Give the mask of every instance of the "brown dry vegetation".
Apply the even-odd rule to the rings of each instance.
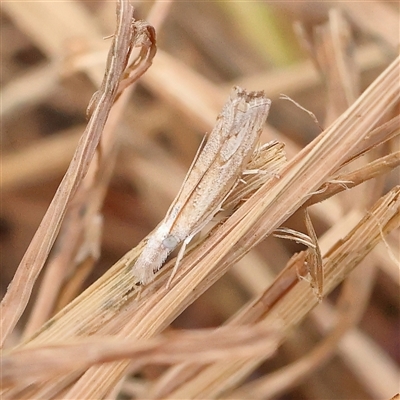
[[[400,116],[399,4],[377,2],[133,2],[135,19],[149,22],[132,24],[128,2],[122,0],[116,29],[116,4],[109,2],[2,2],[1,22],[1,110],[2,166],[0,223],[1,277],[2,399],[121,398],[228,398],[381,399],[393,397],[399,389],[399,210]],[[260,141],[278,141],[263,154],[257,153],[248,168],[268,171],[246,176],[233,193],[241,205],[226,213],[189,248],[169,289],[166,285],[175,261],[169,260],[150,285],[140,288],[130,270],[144,244],[143,240],[162,219],[181,184],[204,133],[210,131],[233,85],[264,91],[274,102]],[[140,63],[125,70],[131,32]],[[100,94],[90,107],[90,123],[85,113],[92,94],[101,86]],[[279,235],[296,240],[285,240],[271,235],[280,226]],[[112,46],[111,65],[106,68],[107,54]],[[106,69],[108,84],[100,86]],[[306,207],[311,220],[303,219]]]

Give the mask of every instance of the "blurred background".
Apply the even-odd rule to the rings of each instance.
[[[283,93],[314,113],[322,127],[327,127],[359,94],[353,93],[342,102],[342,110],[327,105],[338,104],[334,81],[329,78],[329,55],[323,61],[315,55],[322,45],[323,29],[335,29],[342,35],[354,79],[353,89],[361,93],[399,53],[399,4],[395,2],[163,2],[134,2],[136,19],[145,19],[156,27],[158,52],[151,67],[137,85],[112,137],[112,152],[104,176],[104,190],[94,198],[104,219],[94,234],[101,238],[101,250],[93,251],[91,263],[69,265],[58,278],[60,293],[54,310],[59,308],[100,276],[127,251],[139,243],[164,216],[179,187],[205,133],[210,131],[233,85],[239,85],[249,90],[264,90],[273,103],[262,141],[278,140],[284,142],[288,160],[320,133],[320,128],[310,116],[290,102],[278,98]],[[3,2],[1,12],[1,131],[2,165],[0,225],[1,289],[4,293],[67,168],[86,123],[86,108],[92,95],[100,85],[112,33],[115,26],[115,4],[111,2],[33,2]],[[382,244],[371,300],[357,331],[359,347],[355,355],[342,347],[331,361],[284,398],[348,398],[377,398],[382,388],[368,381],[363,373],[363,360],[372,355],[382,366],[379,377],[389,394],[399,389],[391,386],[396,379],[400,360],[399,269]],[[252,295],[268,284],[250,274],[246,282],[242,273],[234,271],[222,279],[180,316],[175,323],[176,327],[193,328],[217,326],[231,316]],[[281,349],[279,354],[261,368],[262,372],[272,371],[305,353],[320,339],[323,332],[311,320],[304,322],[293,341]],[[344,195],[317,206],[313,214],[313,221],[319,236],[353,208],[357,194],[355,190],[351,196]],[[271,238],[257,248],[259,257],[268,260],[270,278],[279,272],[294,253],[304,248],[294,242]],[[304,232],[302,216],[294,215],[285,225]],[[398,183],[398,170],[388,175],[382,192]],[[388,244],[398,258],[398,232],[388,238]],[[21,324],[26,324],[34,304],[30,304]],[[335,21],[346,21],[345,29],[334,25]],[[333,303],[339,290],[329,298]],[[56,242],[53,253],[62,245]]]

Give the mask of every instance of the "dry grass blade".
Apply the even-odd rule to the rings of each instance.
[[[398,42],[399,6],[375,1],[368,11],[361,3],[264,2],[252,7],[213,3],[160,1],[135,3],[135,13],[153,24],[133,20],[129,0],[117,0],[117,32],[115,36],[115,2],[4,2],[0,28],[2,39],[1,109],[2,167],[0,225],[0,264],[3,299],[1,306],[3,352],[0,359],[2,399],[161,398],[302,398],[391,398],[398,390],[397,330],[399,276],[400,188],[395,168],[399,166],[400,100]],[[149,232],[162,220],[173,201],[202,137],[225,120],[251,120],[244,103],[214,122],[233,85],[273,100],[267,123],[259,122],[260,145],[255,143],[229,181],[227,193],[221,186],[219,163],[226,152],[216,149],[216,169],[199,191],[206,204],[211,198],[209,188],[220,195],[213,220],[206,219],[188,234],[204,228],[184,253],[171,286],[166,286],[176,261],[172,252],[149,285],[140,285],[132,267],[148,244]],[[292,34],[294,20],[301,24],[301,39],[311,60],[305,60]],[[85,111],[90,95],[101,85],[89,108],[92,118],[88,126]],[[184,221],[200,221],[195,207],[189,207]],[[37,229],[13,281],[15,270]],[[280,93],[288,93],[290,102],[281,100]],[[303,216],[305,208],[310,214],[305,227]],[[243,128],[243,140],[252,135]],[[240,154],[232,145],[228,154]]]
[[[54,243],[69,202],[86,173],[94,155],[109,112],[116,98],[120,81],[126,67],[132,47],[132,28],[131,23],[133,10],[127,2],[121,2],[117,15],[117,29],[110,52],[108,68],[101,88],[92,102],[92,114],[87,127],[79,143],[69,168],[45,215],[39,228],[31,242],[10,285],[6,294],[1,303],[2,331],[1,344],[13,328],[24,310],[30,296],[33,285]],[[148,66],[140,71],[144,73]]]
[[[315,231],[310,217],[307,210],[305,210],[305,222],[308,233],[311,239],[314,246],[308,248],[307,262],[307,266],[309,274],[311,278],[311,284],[320,302],[322,300],[323,292],[324,277],[323,264],[321,252],[319,245],[317,236]]]
[[[245,394],[255,399],[260,399],[273,398],[283,392],[298,384],[306,376],[315,370],[321,367],[337,350],[338,345],[343,338],[348,332],[351,325],[357,323],[360,315],[354,316],[354,311],[359,314],[364,311],[364,306],[368,300],[369,292],[374,274],[369,273],[371,268],[357,270],[362,277],[362,284],[360,288],[360,280],[358,279],[357,293],[361,295],[358,302],[362,307],[347,307],[347,311],[350,311],[348,315],[336,325],[334,330],[320,343],[306,355],[290,364],[269,374],[262,378],[243,386],[229,395],[231,397],[238,398],[242,398]],[[363,291],[364,287],[366,287],[367,291]]]
[[[399,226],[400,222],[400,187],[397,187],[377,202],[354,229],[333,248],[324,255],[324,296],[340,283],[360,262],[382,238],[382,232],[387,233]],[[310,288],[307,282],[298,279],[298,271],[305,271],[305,253],[294,256],[291,262],[268,289],[258,298],[253,301],[230,321],[233,326],[254,323],[261,320],[267,324],[282,324],[282,331],[288,333],[296,326],[309,311],[318,304],[318,300]],[[173,382],[164,379],[162,386],[156,388],[150,396],[158,398],[205,398],[216,397],[229,389],[256,367],[262,361],[261,357],[257,359],[244,359],[230,364],[216,363],[201,370],[197,367],[189,368],[186,364],[184,371],[178,366],[182,373],[182,379],[176,373],[170,372]]]
[[[304,356],[288,365],[273,372],[242,387],[230,394],[231,397],[238,398],[242,398],[246,392],[253,399],[273,398],[279,394],[298,384],[306,376],[326,362],[337,351],[337,347],[339,343],[348,332],[350,328],[358,323],[364,311],[368,301],[373,284],[373,280],[375,276],[376,269],[371,262],[363,263],[362,268],[356,268],[346,279],[344,294],[340,299],[340,303],[338,313],[340,317],[333,328],[330,326],[330,333],[308,353]]]
[[[126,68],[118,86],[118,91],[115,100],[120,99],[111,110],[104,128],[99,145],[100,149],[93,160],[86,175],[81,183],[68,207],[64,222],[59,234],[56,246],[61,249],[56,254],[49,257],[45,273],[36,302],[30,316],[24,332],[25,337],[29,336],[47,320],[53,310],[59,310],[79,293],[82,283],[91,272],[100,255],[103,220],[101,211],[117,157],[119,148],[119,138],[117,126],[120,122],[130,94],[134,87],[133,83],[149,68],[156,51],[155,36],[154,28],[143,21],[134,21],[131,26],[133,32],[130,47],[134,50],[139,49],[137,56]],[[69,281],[69,277],[73,268],[77,271]],[[91,104],[99,95],[98,91],[92,99]],[[59,295],[62,283],[65,287]]]
[[[383,157],[376,159],[368,164],[350,172],[340,174],[334,177],[323,185],[306,203],[307,206],[320,202],[334,195],[343,191],[359,185],[364,182],[385,174],[397,168],[400,164],[400,152],[394,152]]]
[[[395,142],[400,134],[400,115],[396,115],[395,117],[391,119],[387,122],[376,128],[367,135],[365,142],[359,144],[355,150],[354,154],[352,156],[344,165],[356,159],[367,152],[391,141]]]
[[[116,332],[118,326],[123,327],[119,334],[123,337],[149,337],[160,331],[171,322],[174,318],[227,270],[229,266],[280,224],[306,200],[329,176],[330,172],[336,170],[368,132],[384,111],[398,100],[399,91],[396,85],[399,66],[399,58],[392,63],[360,98],[333,124],[284,169],[280,178],[262,187],[201,246],[184,258],[176,277],[176,282],[168,292],[165,287],[169,269],[165,268],[156,276],[156,280],[142,290],[140,301],[134,303],[129,300],[137,296],[132,286],[132,276],[129,269],[123,268],[127,260],[122,260],[93,286],[55,317],[50,326],[42,331],[32,342],[52,341],[80,333],[97,331],[102,334],[108,334]],[[119,380],[126,368],[126,362],[119,365],[104,366],[93,368],[86,373],[73,395],[89,397],[94,393],[89,389],[82,393],[79,388],[86,386],[85,382],[91,381],[90,387],[98,393],[101,386],[105,393]],[[129,261],[134,260],[140,250],[140,246],[125,256]],[[230,252],[231,246],[240,240],[236,253]],[[120,313],[121,307],[125,309],[125,313]],[[65,377],[65,383],[70,381]]]
[[[138,341],[117,339],[112,337],[93,337],[73,340],[63,343],[23,348],[3,357],[1,363],[3,372],[2,387],[14,386],[14,391],[18,385],[37,382],[71,370],[80,370],[95,364],[109,362],[124,359],[132,358],[135,368],[151,363],[173,364],[191,359],[194,363],[203,364],[225,359],[236,359],[262,353],[267,357],[275,350],[278,342],[277,330],[260,325],[256,325],[237,328],[234,332],[228,327],[223,327],[217,330],[207,330],[174,332],[148,340]],[[207,340],[207,350],[201,345]]]
[[[239,203],[244,201],[250,197],[253,194],[264,184],[268,181],[277,177],[286,162],[286,158],[284,150],[284,144],[277,141],[273,141],[263,145],[255,151],[242,176],[237,185],[222,206],[222,210],[233,210]]]
[[[262,188],[251,198],[210,237],[203,245],[184,258],[177,274],[176,282],[168,292],[164,286],[168,277],[168,268],[163,268],[153,283],[143,289],[140,300],[134,304],[128,300],[135,296],[129,271],[123,268],[124,262],[120,262],[93,287],[69,306],[61,315],[57,316],[49,329],[45,329],[34,341],[53,340],[60,335],[64,336],[68,325],[68,335],[72,335],[74,331],[88,331],[93,324],[98,325],[98,331],[104,333],[113,333],[117,326],[123,326],[120,336],[148,337],[163,329],[182,310],[225,272],[228,267],[253,245],[279,224],[286,218],[292,206],[293,211],[307,199],[307,195],[318,187],[325,174],[338,168],[341,161],[363,137],[380,114],[384,110],[397,99],[398,91],[392,80],[397,80],[398,60],[396,60],[358,101],[312,145],[313,151],[305,149],[303,157],[292,161],[282,174],[280,179]],[[98,395],[101,386],[105,393],[119,379],[126,368],[125,364],[97,367],[89,370],[74,391],[69,394],[83,396],[91,396],[95,393],[88,388],[85,382],[91,381],[91,387]],[[255,225],[242,240],[238,250],[233,254],[228,251],[232,243],[236,243],[249,224]],[[140,247],[125,256],[134,259]],[[324,165],[316,168],[312,161],[319,163],[324,159]],[[115,313],[124,305],[125,309],[124,315]],[[79,316],[80,325],[76,325],[74,314]],[[302,183],[301,187],[290,183],[298,180]],[[210,275],[208,281],[202,281],[206,275]],[[261,209],[267,209],[268,213],[262,213]],[[284,201],[286,195],[290,205]],[[80,387],[87,387],[85,391],[81,391]],[[377,100],[383,93],[384,99]],[[111,305],[104,309],[104,304]]]

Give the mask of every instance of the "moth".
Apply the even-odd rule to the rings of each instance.
[[[132,268],[133,273],[144,286],[154,280],[155,272],[160,269],[168,256],[178,245],[182,243],[168,286],[176,272],[187,245],[197,233],[201,231],[221,209],[222,204],[236,185],[245,169],[258,143],[261,132],[269,112],[271,101],[265,95],[263,91],[256,91],[248,92],[236,85],[217,119],[215,127],[202,143],[178,193],[171,205],[164,219],[150,235],[144,248]]]

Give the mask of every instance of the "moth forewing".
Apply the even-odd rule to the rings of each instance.
[[[143,285],[154,280],[154,274],[162,265],[167,257],[180,243],[185,242],[177,260],[179,261],[183,254],[184,248],[191,238],[201,230],[215,215],[221,208],[222,203],[233,189],[250,159],[258,142],[264,124],[268,114],[271,102],[262,91],[258,92],[248,92],[238,87],[234,87],[230,97],[217,119],[216,125],[207,138],[206,142],[198,152],[193,162],[177,196],[171,205],[163,221],[149,237],[146,245],[133,267],[133,273]],[[176,270],[177,264],[172,275]]]

